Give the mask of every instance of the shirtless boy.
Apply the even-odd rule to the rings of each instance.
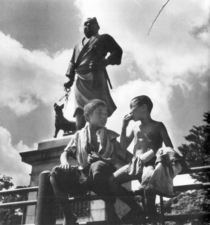
[[[116,162],[117,152],[117,144],[120,144],[115,140],[119,135],[113,131],[106,129],[105,127],[107,120],[107,108],[106,103],[95,98],[85,105],[84,109],[84,113],[87,123],[85,127],[81,130],[76,132],[60,157],[61,165],[53,168],[50,179],[55,194],[60,204],[63,211],[64,217],[63,225],[72,225],[76,223],[77,217],[72,213],[70,204],[68,200],[68,195],[80,195],[84,194],[89,190],[94,191],[95,193],[106,197],[110,195],[108,180],[115,170],[114,166]],[[107,219],[113,221],[117,224],[119,221],[114,209],[112,198],[105,198],[104,201],[106,201],[109,206],[107,208]],[[77,159],[78,165],[77,167],[69,165],[68,156],[73,156]]]
[[[134,139],[134,147],[133,154],[134,156],[131,163],[122,167],[116,171],[113,175],[110,180],[110,185],[112,188],[112,190],[119,194],[123,192],[121,184],[128,182],[132,180],[139,180],[142,187],[146,186],[151,175],[154,169],[155,162],[156,158],[156,153],[159,148],[161,148],[163,143],[164,143],[166,147],[173,147],[172,143],[165,127],[163,123],[156,121],[152,119],[150,114],[153,107],[153,104],[150,98],[147,96],[142,95],[135,98],[131,100],[130,106],[131,112],[125,116],[123,120],[121,135],[120,140],[121,147],[124,151]],[[154,193],[149,193],[145,191],[146,205],[146,210],[153,223],[151,224],[156,224],[154,215],[156,214],[155,203],[155,197],[156,197]],[[137,121],[141,121],[141,124],[133,128],[129,134],[127,131],[127,126],[131,120]]]

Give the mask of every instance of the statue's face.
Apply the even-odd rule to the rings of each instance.
[[[89,38],[96,34],[97,34],[98,30],[98,28],[97,24],[90,21],[86,21],[84,24],[84,33],[87,38]]]

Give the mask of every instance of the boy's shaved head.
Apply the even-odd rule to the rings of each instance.
[[[92,99],[94,100],[90,100],[84,107],[84,115],[86,120],[87,120],[87,116],[91,115],[96,108],[100,106],[104,106],[107,107],[106,103],[104,101],[97,99]]]
[[[136,105],[141,106],[145,104],[146,105],[149,112],[151,112],[153,107],[153,104],[151,100],[148,96],[144,95],[140,95],[142,96],[138,96],[132,99],[130,103],[130,107],[131,107],[135,104]]]

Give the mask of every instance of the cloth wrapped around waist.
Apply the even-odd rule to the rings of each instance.
[[[77,77],[83,81],[88,82],[91,87],[92,88],[97,89],[102,88],[103,84],[104,81],[103,81],[106,76],[105,70],[88,71],[86,72],[82,71],[82,72],[77,70],[76,73]]]
[[[144,164],[143,164],[142,160],[138,157],[133,157],[131,162],[128,166],[128,168],[124,171],[127,173],[132,176],[135,176],[142,173]]]
[[[157,157],[155,168],[154,172],[152,174],[149,182],[147,187],[144,189],[150,190],[162,196],[169,197],[173,197],[175,194],[173,188],[173,178],[178,174],[181,172],[182,168],[180,161],[182,160],[181,158],[173,149],[168,147],[169,148],[159,149],[156,155]]]

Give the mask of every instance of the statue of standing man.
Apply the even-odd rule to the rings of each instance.
[[[76,75],[77,75],[77,78],[74,90],[75,92],[75,106],[74,117],[76,117],[76,122],[77,130],[81,129],[85,124],[85,119],[83,113],[83,107],[89,100],[94,99],[98,99],[102,100],[107,103],[108,112],[108,116],[111,116],[116,109],[116,105],[111,97],[108,86],[108,82],[111,89],[111,85],[106,69],[107,65],[118,65],[121,63],[122,53],[123,53],[121,48],[114,39],[110,35],[106,34],[99,35],[98,31],[100,28],[96,18],[95,17],[89,18],[84,22],[84,32],[85,36],[80,43],[75,46],[72,57],[70,61],[68,69],[66,75],[69,79],[69,81],[63,85],[67,90],[72,86]],[[108,52],[110,54],[107,56]]]

